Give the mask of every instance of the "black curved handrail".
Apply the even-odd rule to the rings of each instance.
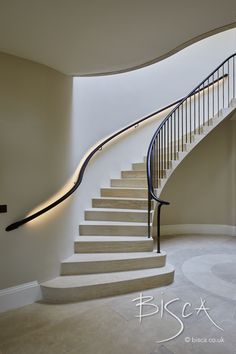
[[[146,116],[134,122],[122,129],[117,132],[106,138],[93,149],[87,157],[83,163],[80,169],[77,179],[74,184],[74,186],[69,189],[66,193],[56,200],[45,207],[34,213],[11,224],[6,227],[5,231],[10,231],[14,230],[23,225],[31,221],[52,209],[61,203],[74,193],[78,188],[82,182],[85,170],[89,162],[95,154],[103,148],[107,144],[112,140],[123,133],[132,128],[137,128],[140,124],[156,115],[161,113],[166,110],[176,105],[184,99],[182,98]],[[216,79],[215,82],[222,79],[224,77],[222,76]],[[214,83],[210,84],[213,85]]]
[[[126,127],[113,134],[104,140],[92,150],[85,160],[79,172],[77,179],[72,188],[68,190],[65,194],[52,203],[46,207],[31,215],[21,219],[7,226],[5,230],[7,231],[11,231],[29,222],[43,214],[52,209],[61,203],[75,192],[80,185],[82,181],[85,170],[88,164],[92,157],[108,143],[115,138],[133,127],[136,128],[140,125],[139,124],[151,118],[157,114],[161,113],[167,109],[179,103],[182,99],[182,98],[178,100],[138,120],[132,123]]]
[[[235,98],[235,60],[236,52],[226,59],[186,96],[179,102],[160,124],[154,134],[148,147],[147,160],[148,200],[148,237],[150,237],[151,229],[151,201],[154,200],[159,203],[157,211],[157,252],[160,252],[160,213],[162,205],[169,205],[170,202],[159,198],[154,190],[160,186],[159,180],[163,177],[163,171],[169,169],[169,163],[176,155],[180,151],[184,151],[184,140],[191,143],[193,135],[199,133],[204,125],[208,125],[215,112],[219,115],[220,109],[228,107],[232,98]],[[219,88],[219,81],[223,78],[223,87],[221,92]],[[227,86],[225,86],[225,79],[227,76]],[[212,92],[210,93],[210,86]]]

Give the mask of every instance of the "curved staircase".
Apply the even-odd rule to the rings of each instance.
[[[160,196],[165,184],[173,172],[196,145],[236,109],[235,54],[228,58],[212,73],[174,108],[160,124],[151,141],[148,152],[147,159],[132,164],[132,169],[128,171],[121,171],[121,179],[112,179],[109,187],[100,189],[100,198],[92,199],[92,208],[85,210],[85,221],[80,224],[79,229],[80,236],[74,241],[74,248],[75,254],[61,264],[61,276],[41,284],[43,299],[49,302],[65,302],[85,300],[147,289],[170,284],[174,278],[174,268],[166,263],[166,253],[160,250],[160,210],[162,205],[168,205],[169,202],[161,200]],[[150,230],[153,235],[154,215],[157,215],[157,253],[153,251],[153,239]]]
[[[121,179],[112,179],[110,188],[101,188],[101,198],[93,199],[91,209],[85,210],[85,221],[79,225],[80,236],[76,239],[74,244],[75,254],[61,263],[61,276],[41,285],[44,300],[50,302],[65,302],[85,300],[106,296],[122,294],[129,292],[148,289],[169,284],[174,280],[174,268],[166,263],[166,252],[157,253],[153,251],[153,238],[147,238],[147,197],[146,162],[133,163],[131,171],[121,171]],[[184,151],[178,151],[172,160],[168,160],[168,168],[163,170],[163,177],[159,182],[159,187],[156,191],[159,196],[168,179],[187,154],[221,122],[233,112],[236,107],[236,99],[232,99],[229,108],[221,110],[211,121],[209,126],[201,126],[201,134],[192,134],[192,142],[184,145]],[[152,215],[154,206],[152,201]]]

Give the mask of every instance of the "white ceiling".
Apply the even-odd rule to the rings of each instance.
[[[41,63],[67,74],[76,74],[81,75],[122,71],[143,65],[159,59],[175,49],[199,36],[222,27],[236,25],[236,0],[230,0],[134,0],[0,0],[0,51],[12,54]]]

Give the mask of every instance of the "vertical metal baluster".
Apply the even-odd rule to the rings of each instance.
[[[196,134],[196,92],[194,92],[194,97],[193,95],[194,99],[194,108],[193,106],[194,110],[194,134]]]
[[[169,118],[170,120],[171,134],[170,140],[171,144],[170,150],[171,152],[170,156],[170,160],[172,160],[173,152],[172,146],[173,144],[173,129],[172,118],[172,114]]]
[[[156,157],[155,160],[155,168],[156,174],[157,186],[159,182],[158,171],[158,162],[159,164],[158,157],[158,141],[156,136],[155,143],[155,153]]]
[[[161,129],[158,133],[159,147],[159,175],[160,177],[161,169],[162,161],[162,157],[161,142]]]
[[[163,160],[162,158],[163,163],[162,168],[162,172],[164,170],[164,166],[165,160],[164,162],[165,158],[165,152],[164,137],[164,127],[162,127],[162,138],[163,152]]]
[[[153,143],[153,187],[154,189],[157,188],[157,178],[156,163],[156,137]]]
[[[170,148],[170,146],[169,135],[170,137],[169,132],[169,118],[167,121],[167,158],[166,156],[167,162],[167,169],[168,167],[169,156],[170,150],[169,152]],[[163,176],[164,178],[164,175]]]
[[[215,104],[215,84],[213,84],[213,88],[212,99],[213,110],[212,114],[213,118],[215,114],[215,106],[214,108]],[[213,75],[213,79],[212,79],[214,83],[214,73]]]
[[[165,131],[165,123],[162,127],[163,135],[163,144],[164,148],[163,153],[163,160],[164,158],[163,163],[163,168],[164,170],[166,166],[165,153],[166,144]]]
[[[155,188],[158,188],[158,181],[156,167],[156,138],[155,138],[153,146],[153,151],[154,155],[153,162],[153,173],[154,183],[153,187]]]
[[[184,135],[183,120],[183,107],[184,101],[181,105],[181,113],[182,111],[181,119],[181,123],[182,135],[181,139],[182,137],[182,145],[181,143],[182,147],[182,152],[183,150],[183,146],[184,142],[183,144],[184,139]]]
[[[198,94],[198,122],[199,128],[198,126],[199,134],[201,133],[201,129],[200,114],[200,105],[201,107],[200,102],[200,91],[201,85],[198,90],[199,91]]]
[[[217,92],[218,96],[218,118],[220,115],[220,107],[219,109],[220,105],[219,100],[220,100],[219,85],[219,69],[217,72],[217,80],[218,78],[217,85],[217,90],[218,94]]]
[[[166,136],[166,154],[165,152],[166,161],[165,170],[168,166],[167,167],[168,152],[168,131],[167,126],[168,128],[167,122],[168,122],[167,120],[165,124]]]
[[[155,146],[155,139],[154,142],[152,146],[152,153],[151,157],[152,155],[151,163],[151,167],[152,183],[152,187],[154,190],[155,186],[155,171],[154,167],[155,151],[154,152]]]
[[[230,100],[230,81],[229,83],[230,75],[230,64],[229,66],[230,62],[228,59],[227,65],[228,77],[227,76],[228,86],[228,106],[229,108]]]
[[[151,169],[152,183],[153,189],[155,185],[154,167],[154,145],[153,143],[152,149],[152,153],[151,158],[152,156],[151,163]]]
[[[164,142],[163,137],[163,126],[161,129],[161,139],[162,153],[162,160],[161,171],[163,171],[164,167],[164,160],[163,162],[164,156],[164,149],[163,140]]]
[[[155,138],[153,145],[153,181],[154,179],[153,187],[156,188],[156,179],[157,181],[156,174],[156,167],[155,169],[156,165],[156,140]]]
[[[190,95],[189,102],[190,107],[189,105],[190,122],[190,135],[189,140],[191,144],[192,140],[192,99]]]
[[[224,65],[223,63],[222,71],[223,81],[222,79],[223,83],[223,89],[222,100],[223,100],[222,104],[222,108],[226,107],[225,106],[224,102],[225,104],[225,85],[224,70]]]
[[[148,238],[152,237],[151,236],[151,195],[149,191],[148,193]]]
[[[233,98],[235,98],[235,55],[233,58]]]
[[[207,91],[207,100],[208,114],[208,127],[210,124],[210,104],[209,89],[209,79],[208,77],[208,81],[207,84],[208,82]]]
[[[165,166],[164,170],[166,170],[167,164],[166,160],[167,162],[167,123],[165,122],[164,126],[165,140]]]
[[[157,253],[160,253],[160,218],[161,208],[162,204],[160,202],[157,209]]]
[[[159,138],[157,134],[156,139],[156,148],[157,160],[157,164],[156,168],[157,172],[157,178],[159,182],[159,166],[160,160],[159,145]]]
[[[216,102],[215,104],[216,100],[215,98],[216,94],[215,91],[216,85],[217,84],[213,84],[213,118],[215,114],[215,108]],[[213,80],[215,80],[215,74],[213,74]]]
[[[174,160],[176,157],[176,143],[177,145],[176,138],[176,114],[177,114],[175,109],[174,114],[174,118],[173,116],[174,122]]]
[[[149,190],[148,197],[148,238],[152,237],[151,236],[151,200],[152,198]],[[151,185],[152,189],[154,184],[153,177],[153,157],[154,155],[153,146],[152,146],[150,154],[150,167],[151,177],[151,181],[152,187]]]
[[[177,108],[178,112],[178,119],[177,123],[178,137],[178,152],[180,149],[180,133],[179,135],[180,130],[179,115],[179,107]]]
[[[166,170],[168,167],[169,151],[169,141],[168,126],[169,120],[167,120],[166,125],[167,126],[166,131],[166,138],[167,144],[166,159]]]
[[[167,153],[166,157],[167,165],[167,170],[168,168],[168,164],[170,152],[170,141],[169,126],[169,118],[167,121]]]
[[[160,136],[160,131],[158,134],[158,147],[159,161],[159,166],[158,170],[159,170],[158,178],[160,178],[161,174],[161,151]]]
[[[203,103],[203,126],[205,126],[205,81],[203,84],[203,97],[202,95]]]
[[[185,102],[185,120],[186,128],[185,126],[186,140],[185,138],[187,144],[188,141],[188,137],[187,130],[188,125],[187,122],[187,99]]]

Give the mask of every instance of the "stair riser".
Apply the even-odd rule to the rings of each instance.
[[[61,275],[77,275],[86,274],[101,273],[105,273],[119,271],[126,271],[152,268],[161,267],[165,266],[166,259],[165,255],[161,257],[145,258],[133,259],[114,261],[95,262],[63,263],[61,267]]]
[[[162,166],[161,165],[162,170],[161,168],[161,174],[162,172],[164,179],[167,175],[168,176],[169,171],[167,171],[173,167],[173,165],[179,160],[174,160],[175,159],[171,160],[167,160],[169,161],[163,160],[161,160]]]
[[[133,171],[146,171],[146,163],[133,163],[132,166]]]
[[[81,236],[134,236],[146,236],[148,231],[147,226],[137,226],[121,225],[123,226],[115,225],[80,225],[79,228],[79,232]]]
[[[74,247],[75,253],[104,253],[125,252],[148,252],[153,250],[153,242],[151,239],[150,241],[130,242],[121,241],[119,242],[108,242],[110,241],[104,242],[106,241],[100,242],[75,242]]]
[[[112,197],[137,198],[142,198],[147,199],[148,197],[148,193],[147,189],[127,189],[109,189],[103,188],[105,189],[101,189],[101,197]]]
[[[121,174],[122,178],[147,178],[147,176],[146,171],[136,171],[130,170],[132,171],[122,171]]]
[[[147,188],[147,180],[145,179],[141,179],[135,178],[137,179],[132,179],[125,178],[123,179],[111,180],[111,187],[129,187],[133,188],[138,187],[143,188]]]
[[[133,166],[132,167],[134,171],[145,171],[146,174],[146,164],[144,163],[135,163],[131,165]],[[165,164],[163,166],[163,177],[167,176],[166,175],[166,171],[164,170],[169,169],[172,167],[172,162],[169,160],[167,161],[163,160],[163,162],[165,161]]]
[[[180,143],[178,147],[178,142],[176,145],[176,150],[177,154],[179,152],[185,151],[187,150],[187,146],[185,142],[183,142],[183,147],[182,144],[182,139]],[[161,154],[167,154],[168,152],[168,148],[164,147],[166,148],[161,148],[160,150]],[[173,151],[174,149],[174,144],[172,147]],[[169,150],[170,152],[170,148],[169,146]]]
[[[159,178],[162,178],[160,179],[164,178],[167,178],[169,174],[169,173],[168,169],[163,169],[165,170],[160,170],[159,173],[160,173]],[[166,161],[166,168],[169,167],[170,161],[168,164]],[[161,184],[161,180],[159,179],[159,184]]]
[[[162,170],[164,171],[160,171],[160,173],[159,178],[164,179],[162,178],[166,178],[168,174],[167,170]],[[158,180],[159,186],[161,186],[161,180],[160,179]]]
[[[148,208],[148,201],[146,200],[131,200],[127,201],[125,200],[105,199],[93,199],[92,202],[92,206],[95,208],[107,208],[124,209],[128,209],[147,210]],[[152,202],[152,207],[153,209],[154,205]]]
[[[161,153],[160,155],[162,159],[169,160],[178,160],[179,158],[179,152],[176,152],[176,154],[173,150],[175,149],[172,150],[172,156],[171,153],[170,149],[169,152]],[[144,162],[146,163],[146,158],[144,158]]]
[[[55,303],[65,303],[99,298],[104,297],[124,294],[158,287],[167,285],[173,282],[174,276],[174,271],[167,272],[169,273],[159,275],[142,278],[135,279],[116,282],[109,284],[102,284],[87,286],[80,288],[50,288],[45,286],[41,286],[43,298],[44,302]]]
[[[126,212],[128,213],[116,211],[118,212],[112,212],[106,211],[102,212],[96,211],[86,211],[85,214],[85,220],[98,221],[109,221],[138,222],[143,223],[147,222],[148,218],[148,216],[146,212]]]

